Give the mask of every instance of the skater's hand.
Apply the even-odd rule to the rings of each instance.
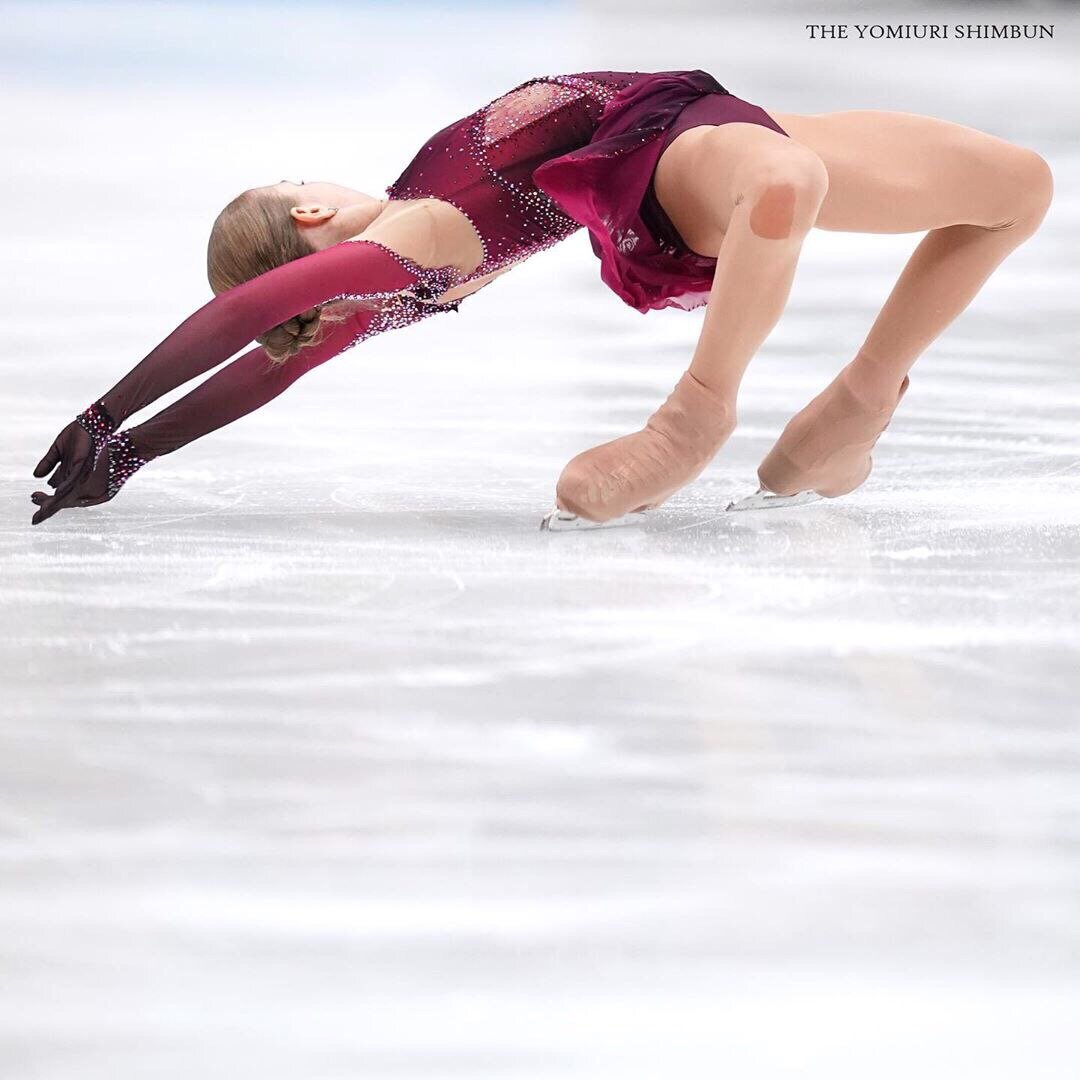
[[[32,524],[39,524],[60,510],[75,507],[86,507],[110,501],[134,472],[147,463],[147,459],[140,457],[128,431],[122,431],[109,436],[97,457],[87,455],[79,472],[60,486],[52,496],[42,491],[33,492],[31,499],[39,508],[32,518]]]
[[[117,425],[101,402],[95,402],[81,413],[61,431],[35,469],[34,476],[40,478],[55,469],[47,484],[54,488],[59,488],[81,473],[88,459],[92,462],[116,429]]]
[[[109,500],[108,489],[109,456],[107,452],[100,453],[95,460],[91,452],[81,454],[77,471],[67,477],[52,494],[36,490],[30,497],[39,508],[33,516],[31,523],[36,526],[63,509],[95,505]]]
[[[33,475],[40,479],[53,470],[53,474],[47,481],[50,487],[59,489],[79,475],[88,461],[92,461],[99,444],[78,420],[74,420],[61,431],[34,470]]]

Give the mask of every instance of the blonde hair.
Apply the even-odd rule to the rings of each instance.
[[[232,200],[218,215],[211,230],[207,252],[207,274],[212,291],[217,295],[272,269],[311,254],[316,250],[301,233],[290,213],[293,201],[289,196],[251,188]],[[347,316],[342,306],[328,305],[312,307],[255,338],[275,365],[284,363],[306,346],[322,341],[326,323],[339,321]]]

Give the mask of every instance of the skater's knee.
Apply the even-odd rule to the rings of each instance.
[[[739,201],[745,202],[749,212],[748,221],[751,231],[761,239],[782,240],[803,236],[812,228],[828,189],[828,175],[822,160],[812,152],[795,152],[760,161],[745,172]]]
[[[1021,191],[1018,201],[1017,227],[1034,232],[1045,216],[1051,204],[1053,196],[1053,175],[1049,165],[1043,157],[1034,151],[1026,149],[1022,151],[1020,163],[1018,167]]]
[[[979,223],[992,231],[1007,230],[1014,234],[1024,236],[1031,234],[1039,227],[1052,202],[1054,188],[1052,171],[1044,158],[1033,150],[1010,145],[1000,158],[1000,183],[994,213],[991,220]]]

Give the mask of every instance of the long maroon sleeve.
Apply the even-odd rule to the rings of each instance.
[[[289,263],[222,294],[193,314],[99,401],[117,423],[170,390],[220,364],[256,336],[314,305],[346,298],[363,304],[342,321],[329,323],[320,342],[304,348],[286,362],[274,365],[260,346],[250,350],[153,418],[126,431],[138,456],[147,460],[163,455],[258,408],[287,389],[298,377],[359,341],[393,327],[403,326],[439,311],[456,310],[457,304],[439,305],[434,298],[461,277],[453,268],[424,268],[372,241],[347,242]]]
[[[345,242],[293,261],[222,293],[190,316],[99,400],[116,424],[169,391],[219,365],[259,335],[314,306],[335,299],[350,298],[366,300],[391,297],[420,283],[425,270],[370,241]]]
[[[370,334],[366,331],[375,317],[366,311],[345,322],[334,324],[319,343],[302,349],[282,365],[271,362],[261,346],[251,349],[203,382],[189,393],[142,424],[126,429],[137,454],[148,461],[166,454],[257,409],[280,394],[301,376]]]

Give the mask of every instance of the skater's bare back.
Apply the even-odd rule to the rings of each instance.
[[[441,267],[453,266],[469,278],[484,259],[484,248],[475,228],[463,212],[449,203],[434,197],[411,200],[391,200],[369,227],[352,239],[374,241],[423,266]],[[516,262],[491,273],[466,281],[443,293],[438,299],[442,303],[450,302],[472,294],[514,266]]]

